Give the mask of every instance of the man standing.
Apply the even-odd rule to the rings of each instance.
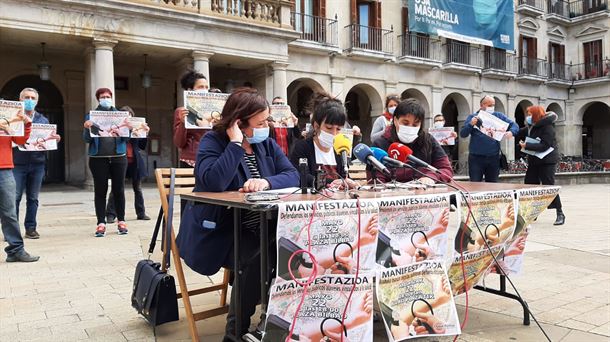
[[[14,167],[13,172],[16,185],[16,208],[17,218],[19,218],[19,209],[22,196],[25,190],[26,196],[26,211],[24,223],[26,238],[37,239],[40,237],[37,231],[37,223],[36,219],[39,203],[38,198],[45,172],[47,155],[45,151],[20,151],[16,146],[13,150],[13,159]],[[43,114],[39,113],[35,110],[39,97],[37,90],[30,88],[24,88],[20,94],[20,101],[24,101],[25,114],[32,123],[37,124],[49,124],[48,120]],[[59,143],[59,135],[57,139]]]
[[[465,138],[470,135],[469,150],[469,177],[471,182],[481,182],[485,177],[485,182],[497,182],[499,178],[500,166],[500,142],[488,136],[479,129],[474,127],[481,127],[482,122],[478,117],[479,112],[484,111],[496,117],[509,124],[507,131],[503,137],[508,139],[513,138],[518,132],[519,128],[517,124],[502,113],[495,111],[495,101],[493,97],[489,96],[484,96],[480,102],[480,110],[468,116],[460,132],[460,137]]]
[[[0,220],[3,234],[8,246],[4,248],[7,255],[6,262],[34,262],[39,260],[39,256],[33,256],[26,252],[24,248],[24,243],[20,231],[18,219],[15,204],[16,185],[12,170],[14,166],[12,152],[12,143],[24,145],[26,143],[31,131],[31,120],[21,112],[18,116],[25,123],[24,136],[20,137],[6,136],[0,136]],[[0,120],[0,129],[9,124],[5,120]]]

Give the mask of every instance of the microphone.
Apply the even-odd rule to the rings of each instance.
[[[348,154],[352,148],[352,142],[343,134],[339,134],[334,137],[333,147],[336,154],[341,156],[341,158],[345,173],[345,177],[349,176],[348,175]]]
[[[307,158],[301,158],[300,157],[299,162],[300,185],[302,195],[303,194],[307,194],[308,182],[308,165]]]
[[[392,176],[390,172],[381,162],[376,159],[372,151],[367,145],[360,143],[354,149],[354,155],[362,162],[366,164],[371,166],[377,170],[388,176]]]
[[[370,147],[371,151],[372,151],[375,158],[386,165],[393,168],[398,168],[407,167],[406,164],[398,160],[389,157],[387,152],[386,152],[380,148],[374,147]]]
[[[404,163],[411,161],[416,164],[423,167],[427,168],[434,172],[439,173],[439,170],[431,165],[417,158],[412,155],[413,153],[412,149],[405,145],[400,143],[394,143],[390,145],[388,151],[389,155],[394,159],[396,159]]]

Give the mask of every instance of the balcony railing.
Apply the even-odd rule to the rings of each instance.
[[[484,60],[483,68],[486,70],[496,70],[509,72],[516,73],[515,55],[511,54],[507,54],[505,50],[493,49],[485,49],[483,52],[483,62]]]
[[[393,54],[393,31],[391,30],[384,29],[366,26],[356,24],[352,24],[345,27],[349,38],[349,49],[361,49],[377,51],[389,54]]]
[[[610,58],[605,60],[600,60],[587,63],[578,64],[574,64],[570,66],[571,76],[573,81],[584,80],[602,78],[610,78]]]
[[[471,46],[467,44],[455,41],[451,41],[444,44],[445,54],[445,63],[454,63],[468,65],[476,67],[482,67],[482,56],[480,48]]]
[[[580,16],[606,10],[608,9],[608,0],[578,0],[569,2],[569,14],[570,18],[574,18]]]
[[[211,9],[213,13],[225,15],[267,24],[282,24],[282,20],[281,16],[282,12],[282,3],[287,1],[261,0],[211,0]],[[171,3],[203,3],[205,0],[179,0],[177,1],[168,1]],[[288,6],[291,4],[288,3],[283,6]],[[154,2],[159,2],[158,0]]]
[[[540,77],[547,77],[548,68],[546,60],[524,57],[518,57],[518,64],[519,66],[518,71],[519,75],[524,75]]]
[[[557,80],[566,81],[570,80],[570,65],[563,63],[548,63],[548,76],[549,80]]]
[[[401,47],[400,56],[416,57],[418,58],[435,60],[440,61],[441,59],[441,44],[440,40],[425,35],[409,32],[404,35],[399,35],[398,38],[401,43]]]
[[[542,10],[544,9],[544,4],[543,0],[518,0],[518,5],[525,5],[533,7],[537,9]]]
[[[563,17],[568,18],[569,12],[569,3],[568,1],[558,0],[548,0],[547,3],[547,13],[552,14],[554,14]]]
[[[293,29],[301,34],[300,39],[315,42],[326,45],[338,46],[338,21],[335,19],[331,19],[304,14],[300,13],[292,12],[291,21]]]

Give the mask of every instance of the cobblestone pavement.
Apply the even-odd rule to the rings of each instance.
[[[3,253],[0,263],[0,341],[170,341],[189,340],[188,327],[181,310],[181,320],[158,327],[155,333],[129,305],[135,263],[145,255],[154,221],[136,221],[133,209],[133,194],[127,191],[129,235],[116,235],[116,225],[109,225],[106,238],[94,238],[95,219],[92,192],[76,188],[51,186],[43,188],[39,218],[40,240],[26,240],[26,250],[41,257],[40,262],[28,264],[6,264]],[[514,277],[514,282],[553,341],[610,341],[610,185],[590,185],[564,186],[562,196],[567,219],[566,226],[553,227],[554,211],[543,212],[534,227],[527,245],[523,276]],[[518,302],[478,291],[470,291],[469,296],[469,320],[459,341],[543,341],[544,337],[534,323],[528,327],[521,325],[522,310]],[[202,341],[220,341],[224,330],[224,316],[197,322]],[[149,216],[156,216],[160,200],[155,188],[149,186],[144,190]],[[218,302],[219,294],[195,296],[193,301],[196,311]],[[189,272],[187,278],[190,285],[218,282],[221,276],[205,277]],[[463,295],[457,299],[460,319],[464,319],[465,301]],[[385,341],[383,329],[377,325],[375,340]],[[497,280],[491,275],[485,283],[489,286],[496,286]]]

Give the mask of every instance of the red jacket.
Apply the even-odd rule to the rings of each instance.
[[[209,130],[195,129],[186,129],[184,122],[181,122],[180,117],[180,113],[185,107],[177,107],[174,113],[173,140],[175,145],[179,150],[179,160],[189,160],[196,161],[197,153],[199,146],[199,142],[203,135]]]
[[[25,124],[24,136],[17,137],[7,136],[0,136],[0,169],[10,169],[14,168],[12,150],[12,143],[14,142],[15,144],[22,145],[26,143],[30,135],[31,131],[31,122]]]

